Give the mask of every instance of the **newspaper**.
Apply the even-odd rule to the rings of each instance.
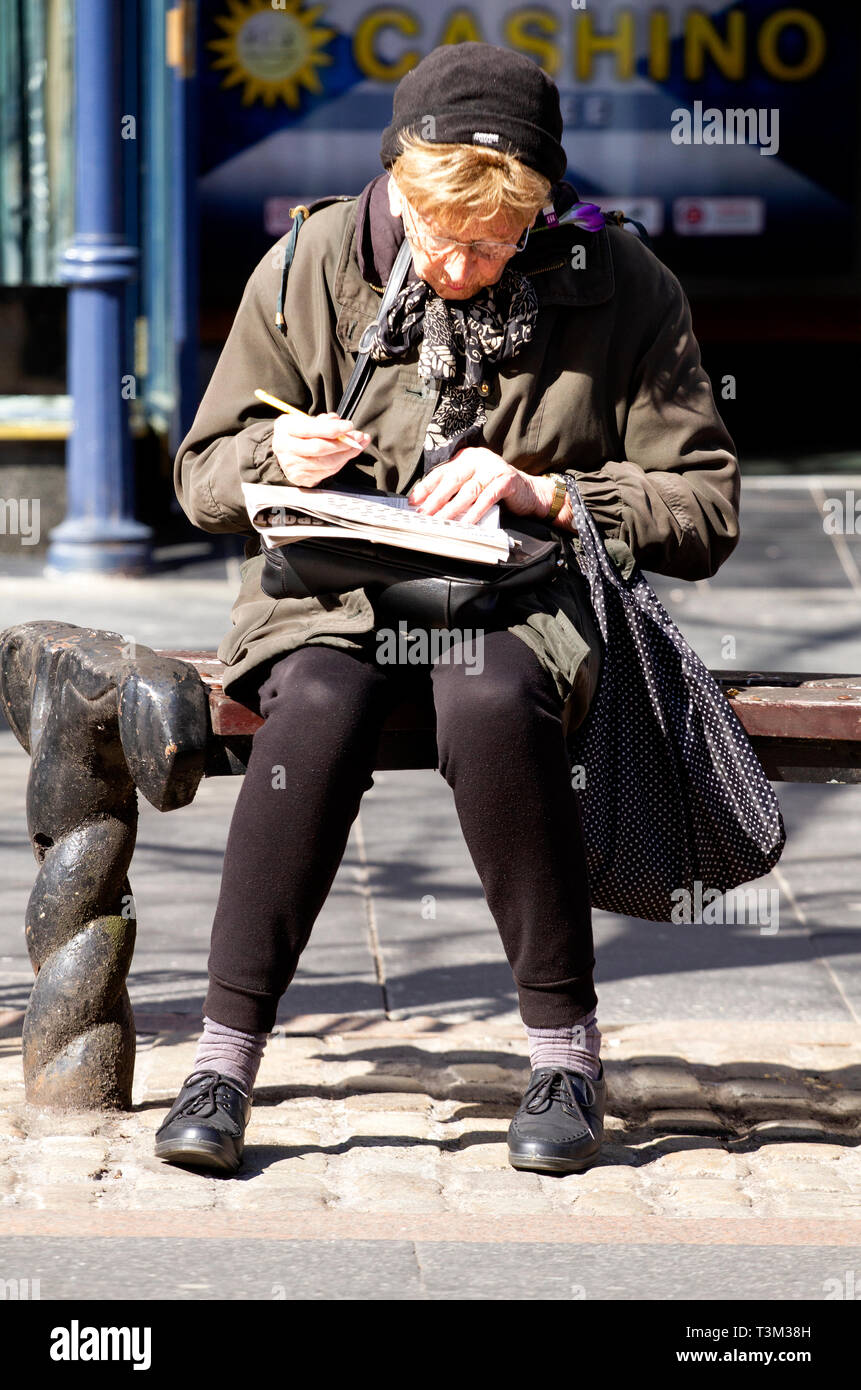
[[[275,547],[309,539],[361,539],[442,556],[491,564],[509,559],[510,538],[500,524],[500,505],[494,505],[475,525],[421,514],[403,495],[300,487],[284,484],[241,483],[248,516],[266,546]]]

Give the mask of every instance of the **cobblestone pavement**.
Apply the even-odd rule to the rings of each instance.
[[[795,1026],[714,1023],[606,1026],[603,1048],[609,1093],[606,1140],[599,1161],[585,1173],[558,1177],[516,1172],[507,1162],[506,1131],[528,1076],[520,1037],[503,1025],[442,1026],[434,1019],[366,1024],[350,1019],[297,1019],[274,1034],[261,1067],[243,1167],[238,1178],[209,1177],[159,1162],[152,1155],[153,1135],[192,1064],[196,1041],[185,1031],[171,1031],[171,1017],[139,1020],[140,1036],[133,1112],[119,1114],[38,1112],[25,1104],[16,1023],[8,1019],[0,1060],[0,1231],[62,1231],[64,1219],[95,1235],[112,1213],[145,1218],[131,1227],[144,1234],[159,1216],[181,1222],[185,1213],[264,1218],[261,1235],[288,1218],[292,1234],[389,1234],[406,1220],[456,1240],[478,1229],[510,1238],[523,1218],[533,1240],[542,1216],[577,1216],[577,1239],[585,1238],[580,1218],[603,1218],[658,1237],[667,1218],[696,1218],[697,1239],[750,1240],[751,1234],[815,1226],[818,1241],[859,1242],[861,1219],[861,1029],[846,1023],[822,1024],[815,1043],[799,1042]],[[556,1239],[567,1238],[556,1219]]]

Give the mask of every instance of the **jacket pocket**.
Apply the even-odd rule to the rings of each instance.
[[[278,600],[264,593],[259,585],[264,556],[258,555],[248,559],[240,566],[241,586],[231,612],[233,626],[231,630],[222,640],[218,649],[218,657],[227,665],[232,665],[243,658],[249,644],[269,623]]]
[[[243,605],[235,620],[231,632],[224,637],[218,649],[218,657],[227,665],[232,665],[245,656],[249,644],[268,624],[278,600],[269,598],[265,598]]]

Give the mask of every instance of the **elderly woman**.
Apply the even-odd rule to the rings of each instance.
[[[169,1161],[234,1172],[240,1165],[257,1068],[277,1010],[336,874],[362,795],[372,784],[378,735],[391,703],[429,681],[436,711],[439,762],[513,974],[528,1041],[532,1075],[507,1136],[514,1167],[565,1174],[593,1163],[602,1142],[606,1090],[599,1049],[589,888],[582,831],[566,739],[588,711],[600,675],[601,643],[573,538],[567,566],[550,582],[507,604],[483,632],[482,670],[454,660],[407,668],[379,661],[374,599],[360,587],[319,598],[268,598],[261,586],[262,555],[243,503],[242,482],[318,484],[337,475],[408,495],[423,513],[475,523],[495,502],[571,536],[574,530],[566,480],[574,479],[616,562],[693,580],[713,575],[737,542],[738,471],[733,445],[716,411],[679,282],[635,237],[619,229],[564,219],[579,199],[567,182],[558,89],[532,60],[490,45],[466,43],[434,50],[398,86],[381,153],[385,170],[358,198],[325,200],[301,229],[285,289],[279,251],[257,266],[175,471],[176,491],[190,520],[205,531],[249,534],[232,630],[219,647],[228,691],[263,714],[230,827],[212,939],[204,1026],[193,1068],[157,1137],[156,1154]],[[374,372],[351,421],[334,414],[404,238],[413,254],[410,275],[373,337]],[[265,415],[252,393],[260,385],[314,418]]]

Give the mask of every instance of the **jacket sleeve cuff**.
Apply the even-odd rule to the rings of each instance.
[[[225,530],[254,534],[245,506],[241,482],[282,484],[286,480],[272,448],[273,420],[260,420],[242,430],[237,434],[215,442],[210,447],[211,457],[201,459],[201,476],[196,479],[193,494],[195,505],[189,515],[194,524],[206,530],[221,531]],[[217,496],[212,486],[217,476],[218,480]],[[232,461],[225,467],[232,453]]]
[[[247,447],[239,450],[239,471],[241,481],[259,483],[285,483],[284,473],[275,455],[272,442],[275,420],[268,419],[248,428],[244,433],[247,440]]]
[[[623,529],[625,517],[625,508],[617,482],[602,471],[588,472],[568,468],[565,473],[574,480],[581,497],[604,540],[623,537]]]
[[[626,580],[631,576],[636,565],[635,556],[623,534],[624,506],[617,484],[601,472],[589,473],[568,469],[566,474],[576,485],[584,505],[595,523],[610,559]],[[575,550],[579,545],[579,540],[575,538]]]

